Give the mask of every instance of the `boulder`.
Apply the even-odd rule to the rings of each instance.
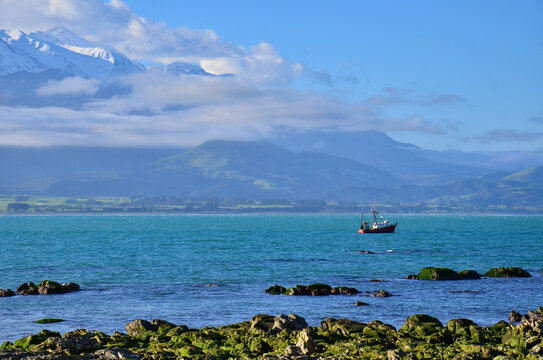
[[[376,292],[371,294],[370,296],[373,297],[378,297],[385,298],[389,297],[394,296],[394,295],[384,290],[380,290]]]
[[[299,333],[296,345],[301,351],[303,355],[305,355],[310,356],[315,350],[315,343],[308,329],[304,329]]]
[[[473,270],[463,270],[458,273],[463,280],[474,280],[481,279],[481,275],[475,271]]]
[[[0,289],[0,297],[9,297],[17,295],[10,289],[5,289],[7,290]]]
[[[147,321],[142,319],[137,319],[133,321],[126,325],[126,328],[127,334],[133,337],[137,337],[138,336],[143,335],[150,331],[152,332],[156,332],[158,330],[158,326],[154,325]]]
[[[510,315],[509,313],[508,321],[511,322],[520,322],[522,319],[522,315],[519,313],[515,311],[511,311]]]
[[[38,290],[37,286],[33,283],[31,282],[27,282],[29,283],[24,283],[20,285],[17,289],[17,292],[21,295],[36,295],[38,294]]]
[[[283,330],[291,331],[296,330],[300,330],[304,329],[308,327],[308,325],[304,318],[294,314],[289,314],[288,316],[281,314],[274,318],[274,322],[271,331],[274,332],[279,332]]]
[[[312,284],[307,287],[311,294],[311,296],[323,296],[330,295],[331,293],[332,288],[330,285],[319,283],[314,283],[316,284]]]
[[[355,306],[368,306],[369,304],[364,302],[358,301],[355,303]]]
[[[340,319],[328,318],[322,321],[321,324],[322,329],[327,331],[339,333],[343,335],[347,335],[351,333],[362,333],[367,324],[365,323],[355,321],[346,319]]]
[[[468,319],[462,318],[458,318],[460,319],[453,319],[448,322],[446,326],[447,329],[452,333],[456,335],[465,335],[469,336],[470,332],[470,326],[478,326],[476,323]]]
[[[58,348],[62,351],[71,354],[77,354],[85,352],[92,352],[96,350],[101,348],[101,346],[94,334],[86,330],[77,330],[75,331],[69,332],[63,335],[57,344]]]
[[[265,290],[263,291],[265,292],[274,295],[278,295],[283,294],[285,293],[287,289],[282,286],[276,284]]]
[[[440,268],[432,267],[428,267],[422,269],[417,276],[417,280],[460,280],[461,276],[455,271],[451,269],[447,268],[439,267]]]
[[[250,320],[250,328],[252,329],[256,329],[268,332],[272,329],[275,321],[275,317],[271,315],[264,314],[260,314],[255,316]]]
[[[61,284],[57,282],[48,280],[45,280],[40,282],[37,286],[38,292],[40,294],[59,294],[64,292]]]
[[[19,339],[14,342],[14,347],[19,348],[26,350],[32,345],[36,345],[40,344],[45,341],[50,337],[59,338],[60,334],[57,332],[53,332],[46,330],[42,330],[37,334],[31,335],[24,338]]]
[[[400,329],[400,331],[409,332],[414,332],[425,336],[436,332],[443,328],[443,325],[438,319],[425,314],[419,314],[409,317]]]
[[[289,345],[285,348],[284,353],[284,355],[288,358],[296,358],[304,356],[302,349],[301,349],[296,345]]]
[[[358,294],[359,292],[356,288],[341,286],[343,287],[336,287],[330,290],[332,295],[338,295],[340,294],[345,295],[349,295],[347,296]]]
[[[497,268],[492,268],[483,275],[486,277],[490,277],[511,278],[515,278],[519,277],[522,278],[531,277],[531,274],[525,270],[519,267],[499,267]]]
[[[406,275],[405,279],[413,280],[417,280],[418,278],[418,276],[414,274],[411,274],[407,276]]]

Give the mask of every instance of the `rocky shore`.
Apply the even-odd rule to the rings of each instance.
[[[399,329],[379,321],[365,323],[344,319],[327,318],[318,326],[309,326],[303,318],[294,314],[274,316],[268,315],[256,315],[249,321],[215,328],[191,329],[184,325],[176,325],[163,320],[136,320],[126,325],[126,333],[116,333],[109,335],[97,331],[77,330],[62,335],[47,330],[18,340],[14,343],[6,342],[1,346],[0,359],[25,360],[79,359],[84,360],[107,359],[269,359],[385,359],[389,360],[408,359],[491,359],[495,360],[516,359],[543,359],[543,307],[523,315],[512,311],[508,322],[501,321],[492,326],[481,327],[469,319],[454,319],[444,325],[439,320],[428,315],[420,314],[409,317]]]

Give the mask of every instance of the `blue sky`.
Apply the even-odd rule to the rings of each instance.
[[[47,94],[64,94],[81,97],[76,108],[60,103],[42,107],[0,106],[0,128],[15,130],[0,137],[1,144],[52,145],[71,145],[83,143],[89,146],[192,146],[212,138],[247,140],[273,138],[286,132],[382,130],[397,140],[432,149],[491,150],[543,150],[543,1],[537,1],[274,1],[84,0],[0,0],[0,29],[9,30],[4,36],[22,31],[28,34],[61,25],[97,46],[111,45],[129,57],[155,69],[180,61],[199,65],[211,74],[234,74],[230,77],[176,76],[154,71],[129,75],[124,80],[132,91],[97,101],[93,95],[103,84],[94,79],[74,78],[48,84],[36,94],[51,104]]]
[[[283,1],[265,2],[243,1],[150,1],[128,0],[128,4],[136,14],[176,27],[181,26],[197,29],[213,29],[222,39],[247,47],[264,41],[273,45],[282,56],[292,62],[300,63],[330,79],[331,86],[307,77],[299,79],[294,84],[301,89],[309,88],[360,102],[374,95],[383,95],[386,88],[396,89],[412,100],[398,101],[382,110],[391,116],[411,116],[450,123],[450,132],[442,135],[430,135],[418,132],[388,132],[395,139],[413,142],[421,146],[439,149],[450,147],[466,149],[543,149],[543,138],[527,134],[543,133],[543,1],[462,1],[448,2],[424,1],[410,2],[340,1]],[[460,101],[440,105],[417,104],[418,100],[439,94],[456,95]]]

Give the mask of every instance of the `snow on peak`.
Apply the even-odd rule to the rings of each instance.
[[[91,47],[92,45],[86,40],[82,38],[63,26],[56,26],[49,29],[44,32],[38,32],[29,34],[31,35],[38,34],[44,40],[46,40],[62,46],[67,45],[71,46],[86,47]]]
[[[168,65],[165,69],[166,72],[178,75],[186,74],[203,75],[211,75],[204,70],[200,65],[182,62],[173,62]]]
[[[141,64],[130,59],[110,46],[102,46],[98,44],[94,44],[82,38],[65,27],[57,26],[44,31],[38,31],[27,34],[19,31],[7,32],[0,30],[0,75],[4,75],[19,71],[36,72],[51,68],[60,70],[68,75],[106,80],[110,80],[131,73],[145,71],[145,67]]]

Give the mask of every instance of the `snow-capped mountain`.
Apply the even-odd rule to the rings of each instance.
[[[77,76],[107,80],[131,73],[145,71],[145,67],[141,64],[130,59],[112,47],[91,43],[63,27],[54,27],[44,32],[38,31],[27,34],[20,31],[7,32],[0,29],[0,75],[5,75],[20,71],[35,73],[48,69],[57,69],[69,76]]]
[[[32,73],[37,73],[47,70],[54,69],[59,71],[66,76],[77,76],[108,81],[114,80],[125,75],[150,70],[157,70],[176,75],[195,75],[214,76],[195,64],[180,62],[174,62],[165,66],[149,68],[121,53],[111,46],[89,42],[65,27],[57,26],[44,31],[31,32],[27,34],[21,31],[10,31],[0,30],[0,77],[21,71]]]

